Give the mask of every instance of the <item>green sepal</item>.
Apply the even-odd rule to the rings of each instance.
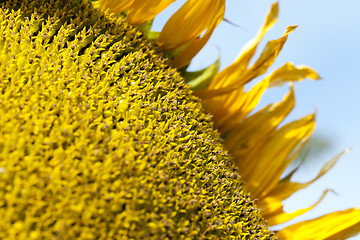
[[[161,32],[153,31],[149,31],[149,34],[147,36],[148,39],[152,41],[157,41],[158,37],[159,39],[160,33]]]
[[[185,80],[191,88],[191,89],[196,91],[205,89],[210,83],[218,72],[220,64],[220,57],[219,57],[216,62],[211,65],[208,67],[202,70],[194,72],[185,72],[181,75],[183,76]]]
[[[150,20],[142,24],[137,26],[138,29],[141,30],[146,37],[149,38],[149,36],[151,33],[152,32],[151,29],[153,22],[153,20]]]
[[[136,27],[142,32],[143,32],[144,36],[151,41],[155,42],[159,38],[160,32],[155,31],[151,31],[151,28],[153,23],[153,19],[152,19]]]

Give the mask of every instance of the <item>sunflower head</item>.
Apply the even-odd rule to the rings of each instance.
[[[245,238],[274,239],[273,233],[268,230],[258,210],[249,196],[244,190],[239,176],[229,156],[222,146],[217,132],[213,130],[210,116],[204,113],[198,98],[193,95],[176,70],[167,65],[167,60],[157,54],[141,32],[132,27],[122,19],[110,18],[83,1],[33,1],[25,2],[7,1],[1,5],[0,12],[1,23],[0,98],[0,213],[2,217],[0,239],[220,239]]]

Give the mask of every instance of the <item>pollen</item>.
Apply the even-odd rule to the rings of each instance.
[[[219,135],[213,128],[210,115],[205,114],[198,98],[194,96],[177,71],[168,66],[168,61],[157,52],[141,33],[120,17],[105,15],[85,1],[17,1],[2,1],[0,11],[0,173],[0,239],[7,239],[274,239],[273,233],[267,229],[258,209],[245,191],[237,171],[227,152],[223,149]]]

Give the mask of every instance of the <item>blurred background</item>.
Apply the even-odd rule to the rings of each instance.
[[[267,41],[279,38],[284,32],[288,25],[295,25],[299,26],[291,35],[269,73],[289,60],[296,65],[307,65],[316,70],[323,79],[319,81],[306,80],[295,84],[296,106],[293,112],[285,121],[289,122],[316,111],[317,115],[317,126],[313,139],[307,147],[306,160],[292,180],[303,182],[310,180],[315,177],[324,163],[345,149],[351,148],[350,152],[342,156],[333,169],[320,179],[304,190],[298,192],[285,203],[285,210],[290,212],[298,209],[307,207],[316,202],[325,189],[333,189],[337,194],[329,193],[319,205],[308,213],[294,219],[291,223],[313,218],[333,211],[360,206],[360,133],[360,81],[359,77],[360,63],[360,0],[331,1],[327,0],[305,0],[299,1],[291,0],[283,1],[279,0],[279,20],[272,30],[266,35],[258,49],[262,50]],[[273,1],[269,0],[227,0],[225,19],[239,26],[238,27],[223,21],[219,26],[203,51],[199,53],[190,66],[190,70],[198,70],[206,67],[213,63],[221,53],[221,70],[232,63],[245,43],[254,37],[262,25]],[[267,90],[257,110],[270,103],[281,100],[288,91],[288,87]],[[153,30],[160,30],[166,20],[185,0],[179,0],[155,19]]]

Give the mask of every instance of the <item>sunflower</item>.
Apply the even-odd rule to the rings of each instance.
[[[253,237],[260,239],[275,239],[274,234],[267,227],[259,211],[244,188],[239,175],[221,143],[220,136],[212,127],[210,116],[204,112],[198,97],[194,96],[180,75],[141,33],[120,17],[106,16],[87,1],[40,0],[26,1],[0,1],[0,93],[0,213],[1,217],[0,239],[222,239],[237,239]]]
[[[277,20],[278,4],[273,5],[263,27],[255,39],[246,46],[235,63],[218,73],[218,62],[200,72],[187,72],[186,67],[207,42],[215,29],[224,18],[225,0],[202,1],[188,0],[168,21],[160,33],[151,32],[152,19],[175,1],[125,1],[93,1],[93,5],[84,0],[9,0],[0,2],[0,53],[0,193],[0,239],[277,239],[343,239],[359,232],[360,210],[353,209],[332,213],[316,219],[295,224],[273,233],[267,227],[287,221],[311,209],[313,206],[289,214],[283,211],[282,201],[298,190],[304,188],[323,175],[335,164],[341,153],[326,164],[317,177],[307,183],[290,182],[291,175],[281,179],[283,171],[305,144],[314,128],[314,114],[280,127],[281,122],[294,106],[294,89],[279,103],[272,104],[250,116],[265,89],[307,78],[318,79],[316,72],[309,68],[288,63],[276,70],[246,93],[243,86],[265,73],[277,56],[295,26],[289,27],[281,38],[268,43],[257,61],[252,66],[248,66],[260,40]]]
[[[324,192],[321,198],[312,206],[290,213],[284,212],[282,202],[299,190],[305,188],[322,176],[333,167],[344,151],[326,163],[315,178],[306,183],[291,182],[291,177],[297,169],[284,177],[284,172],[288,165],[293,161],[312,134],[315,124],[315,114],[311,114],[281,127],[280,124],[291,111],[295,105],[293,83],[308,78],[315,80],[320,79],[319,75],[309,67],[303,66],[296,66],[288,62],[265,77],[251,89],[246,92],[245,85],[266,73],[282,49],[290,33],[295,30],[297,26],[289,26],[280,38],[268,42],[257,60],[250,66],[250,61],[253,57],[263,36],[268,32],[275,23],[278,16],[278,3],[273,4],[264,24],[256,36],[243,48],[235,62],[220,72],[213,71],[218,69],[218,62],[204,70],[194,73],[184,71],[191,60],[207,42],[220,21],[224,20],[225,0],[197,1],[187,0],[183,6],[169,19],[160,33],[158,38],[153,39],[163,52],[167,53],[173,66],[181,69],[184,77],[188,79],[189,84],[193,89],[195,94],[201,98],[207,112],[212,114],[215,127],[222,135],[225,141],[224,145],[233,158],[242,178],[246,183],[246,188],[262,210],[262,216],[266,219],[269,226],[281,224],[309,211],[319,203],[328,191]],[[357,234],[360,230],[360,211],[356,209],[348,209],[323,216],[317,219],[301,222],[285,228],[277,233],[280,239],[343,239]],[[100,0],[100,9],[114,13],[126,12],[127,19],[130,23],[138,26],[151,20],[174,1],[159,1],[162,3],[152,5],[155,1],[136,0],[130,1],[121,1],[121,5],[114,1]],[[290,82],[290,91],[281,102],[272,104],[251,115],[265,90],[269,88],[283,85]]]

